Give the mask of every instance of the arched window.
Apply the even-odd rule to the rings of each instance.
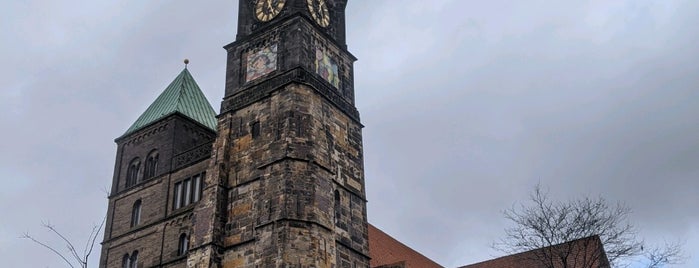
[[[122,262],[122,268],[129,268],[131,267],[130,263],[130,259],[129,254],[125,254],[123,257]]]
[[[130,260],[130,267],[128,268],[137,268],[138,266],[138,251],[134,251],[131,255]]]
[[[131,227],[137,226],[140,222],[141,206],[141,201],[139,198],[134,204],[132,209],[131,220]]]
[[[177,256],[181,256],[185,254],[188,250],[189,246],[189,237],[187,234],[183,233],[182,233],[179,238],[178,249]]]
[[[134,158],[136,159],[132,160],[127,170],[126,183],[126,188],[130,187],[134,185],[138,182],[138,177],[140,166],[140,159],[138,158]]]
[[[136,268],[138,267],[137,262],[138,264],[138,251],[134,251],[131,255],[127,254],[124,255],[122,259],[122,268]]]
[[[159,155],[157,151],[158,150],[153,150],[148,156],[145,163],[144,177],[145,179],[149,179],[155,177],[156,175],[158,163],[158,159]]]

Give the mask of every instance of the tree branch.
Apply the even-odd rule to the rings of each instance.
[[[530,251],[525,258],[538,260],[545,267],[563,266],[590,267],[608,262],[613,267],[622,266],[632,259],[642,255],[643,241],[638,238],[638,230],[630,223],[629,216],[632,211],[627,205],[618,202],[611,204],[601,197],[594,198],[586,197],[565,202],[551,200],[548,195],[548,191],[543,190],[538,184],[529,197],[528,202],[509,208],[503,212],[505,218],[511,221],[514,225],[505,229],[505,236],[492,246],[494,249],[511,254]],[[665,247],[653,249],[644,255],[651,261],[649,267],[656,268],[666,264],[675,264],[684,260],[679,243],[666,244]],[[599,238],[599,242],[590,240],[596,234]]]
[[[106,221],[106,215],[102,220],[99,226],[96,226],[96,227],[92,229],[97,231],[94,232],[94,234],[92,237],[92,241],[90,242],[90,246],[85,255],[85,267],[87,267],[87,261],[93,249],[98,235],[100,231],[103,227]]]
[[[48,245],[37,240],[31,236],[27,233],[24,233],[20,238],[28,239],[48,249],[57,255],[67,263],[70,267],[74,268],[73,264],[64,256],[56,250]]]
[[[663,247],[655,247],[649,250],[644,254],[649,261],[648,266],[650,268],[656,268],[663,267],[666,265],[671,265],[682,264],[686,259],[682,249],[684,243],[679,241],[669,243],[666,241]]]
[[[106,215],[99,225],[93,225],[93,226],[87,240],[83,252],[83,256],[79,255],[77,251],[71,242],[52,225],[49,223],[42,223],[43,226],[62,239],[67,245],[67,249],[75,260],[79,263],[82,268],[88,268],[88,260],[93,250],[97,238],[106,221]],[[63,259],[71,268],[75,268],[72,262],[64,255],[54,248],[45,243],[39,241],[27,233],[26,233],[19,238],[28,239],[48,249]]]
[[[82,263],[82,259],[81,258],[78,254],[71,242],[53,227],[50,223],[46,222],[47,223],[42,223],[43,226],[47,228],[61,238],[61,239],[67,243],[67,247],[69,251],[72,255],[74,259]]]

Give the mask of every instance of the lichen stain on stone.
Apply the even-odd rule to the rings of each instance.
[[[222,268],[238,268],[243,267],[244,259],[242,258],[237,258],[235,259],[234,259],[226,261],[223,262]]]
[[[315,264],[317,264],[316,267],[321,268],[331,268],[331,264],[328,262],[320,262],[320,261]]]
[[[242,215],[241,214],[250,212],[252,208],[252,204],[250,203],[243,203],[238,205],[237,205],[230,210],[231,217],[238,215]]]
[[[361,191],[362,189],[362,185],[357,181],[351,178],[347,180],[347,184],[352,187],[356,189],[357,190]]]
[[[228,245],[232,245],[240,243],[242,241],[241,236],[241,234],[237,234],[235,235],[231,235],[224,238],[224,244]]]
[[[235,151],[238,152],[244,151],[249,149],[251,145],[252,140],[252,136],[250,135],[245,135],[247,136],[243,136],[237,139],[235,143]]]

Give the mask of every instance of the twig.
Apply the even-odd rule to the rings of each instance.
[[[34,242],[50,250],[63,259],[70,267],[74,268],[73,264],[64,256],[56,250],[53,248],[37,240],[31,236],[27,233],[23,233],[25,234],[19,238],[29,239]]]

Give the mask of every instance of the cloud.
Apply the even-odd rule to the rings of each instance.
[[[627,202],[634,210],[634,220],[651,242],[674,237],[687,238],[687,252],[697,251],[698,198],[699,120],[699,55],[694,51],[699,39],[697,1],[539,1],[388,1],[349,1],[347,27],[349,50],[360,59],[355,65],[355,86],[358,108],[362,114],[369,215],[369,220],[388,233],[444,265],[452,267],[484,260],[498,254],[488,248],[507,225],[500,212],[523,199],[538,181],[550,188],[554,198],[566,199],[589,195]],[[210,1],[204,4],[176,1],[38,2],[9,3],[0,13],[0,39],[0,55],[4,61],[0,68],[0,123],[3,127],[0,173],[6,185],[0,192],[0,209],[9,211],[1,221],[0,247],[10,267],[62,266],[60,260],[35,257],[51,255],[10,237],[25,231],[40,232],[40,220],[50,220],[77,239],[106,213],[106,202],[100,189],[110,185],[115,151],[113,138],[120,136],[182,69],[182,58],[191,59],[190,70],[215,108],[219,106],[225,81],[225,51],[220,47],[235,40],[236,1]],[[696,256],[686,267],[698,266]]]

